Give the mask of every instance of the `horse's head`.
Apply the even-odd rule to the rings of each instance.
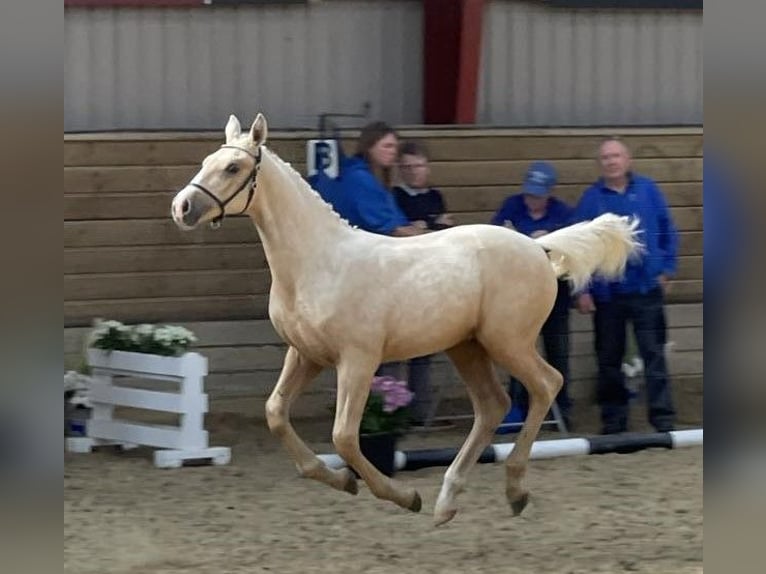
[[[253,123],[249,132],[243,135],[240,123],[234,115],[230,117],[225,129],[226,143],[203,160],[201,168],[188,185],[176,194],[171,205],[172,218],[181,229],[189,230],[207,222],[219,225],[226,214],[242,214],[248,209],[256,189],[256,179],[262,156],[261,147],[267,139],[267,122],[263,115],[259,113]]]

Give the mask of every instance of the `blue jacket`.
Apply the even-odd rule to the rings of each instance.
[[[657,278],[661,273],[669,276],[675,274],[677,267],[678,233],[673,221],[666,201],[657,184],[651,179],[635,174],[629,174],[629,183],[624,193],[619,193],[608,188],[601,179],[585,190],[575,210],[575,221],[591,220],[599,215],[609,212],[619,215],[630,215],[639,217],[640,241],[644,244],[645,250],[642,256],[628,262],[624,277],[620,281],[609,282],[595,277],[590,287],[590,291],[596,301],[607,301],[615,294],[629,294],[646,293],[659,286]]]
[[[336,212],[351,224],[369,232],[390,235],[396,228],[409,225],[409,221],[398,207],[393,196],[374,176],[365,160],[358,156],[342,159],[338,179],[332,179],[320,172],[317,176],[309,177],[309,182],[325,201],[331,204]]]
[[[572,208],[562,201],[554,197],[549,197],[546,215],[539,219],[532,219],[524,202],[523,192],[508,197],[490,222],[495,225],[505,225],[506,220],[510,222],[516,230],[525,235],[530,236],[535,232],[541,230],[551,232],[571,224],[574,212]]]

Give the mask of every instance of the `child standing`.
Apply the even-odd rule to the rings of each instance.
[[[399,207],[409,221],[410,225],[426,231],[435,231],[453,226],[453,222],[446,210],[445,202],[439,190],[428,186],[430,172],[427,152],[423,146],[416,142],[408,141],[401,145],[399,151],[399,166],[401,183],[393,188],[394,196]],[[408,363],[408,385],[415,396],[412,407],[414,428],[437,430],[454,426],[448,421],[429,421],[434,415],[435,406],[432,401],[430,378],[431,355],[411,359]]]

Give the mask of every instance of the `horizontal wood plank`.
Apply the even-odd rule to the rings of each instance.
[[[224,136],[222,132],[203,139],[190,139],[182,138],[148,141],[138,140],[108,141],[98,140],[64,141],[64,167],[116,166],[153,166],[188,165],[199,163],[208,155],[217,150],[224,141]],[[290,162],[305,161],[307,139],[269,139],[267,146],[284,160]]]
[[[522,181],[528,167],[528,161],[467,161],[431,162],[431,179],[434,186],[443,186],[516,185]],[[672,182],[693,182],[702,180],[702,160],[695,158],[674,158],[670,159],[646,159],[633,161],[636,171],[663,183]],[[595,162],[588,160],[558,160],[554,164],[558,172],[559,182],[563,184],[590,184],[599,176]]]
[[[468,133],[464,138],[449,137],[440,137],[412,138],[425,144],[432,160],[438,161],[471,160],[542,160],[579,159],[594,160],[599,145],[604,136],[547,136],[543,135],[522,137],[502,136],[472,137]],[[669,135],[661,137],[636,135],[625,137],[624,141],[630,148],[634,158],[689,158],[702,157],[703,139],[701,135]]]
[[[259,242],[257,232],[250,218],[243,216],[227,217],[220,229],[213,229],[207,226],[191,231],[182,231],[170,218],[154,220],[133,220],[127,219],[104,221],[64,221],[64,247],[134,246],[208,244],[219,243],[255,244]]]
[[[64,218],[68,221],[110,219],[146,219],[167,217],[175,191],[163,192],[150,192],[101,193],[83,194],[64,194]],[[480,211],[497,210],[509,195],[520,192],[516,186],[479,186],[475,187],[448,187],[441,189],[449,211]],[[696,182],[664,183],[662,188],[669,205],[677,207],[702,206],[702,184]],[[584,191],[584,185],[561,185],[556,188],[555,195],[564,201],[574,206]]]
[[[522,135],[517,132],[495,130],[491,136],[475,131],[463,130],[461,134],[443,135],[441,131],[419,131],[413,136],[406,130],[399,133],[401,140],[412,139],[426,144],[432,160],[524,159],[528,160],[549,159],[593,159],[603,135],[581,135],[571,132],[566,136],[540,130],[533,134]],[[223,143],[223,132],[207,134],[204,138],[180,134],[171,138],[104,140],[95,135],[89,140],[64,140],[64,166],[153,165],[175,165],[199,162]],[[635,158],[702,157],[703,135],[699,133],[658,135],[638,132],[623,138]],[[270,137],[267,146],[287,161],[301,161],[305,159],[307,137],[296,139],[285,139],[278,137]],[[347,137],[340,140],[346,153],[353,153],[355,139]]]
[[[210,322],[177,323],[193,331],[200,341],[193,349],[208,357],[216,357],[216,361],[210,362],[209,372],[235,372],[243,370],[273,369],[280,368],[286,346],[279,338],[268,321],[231,321],[223,322],[214,321]],[[671,353],[704,350],[704,332],[701,326],[690,327],[668,327],[668,340],[671,345]],[[592,329],[581,331],[570,331],[570,357],[592,355],[594,351],[594,338]],[[65,330],[65,354],[76,354],[82,351],[85,337],[90,332],[90,328],[70,328]],[[257,358],[258,366],[241,357],[252,357],[252,349],[266,349],[269,357],[278,357],[273,363],[266,362],[261,358]],[[444,356],[435,360],[445,360]],[[230,360],[233,356],[241,358]],[[238,350],[244,354],[237,355]]]
[[[521,191],[518,185],[449,187],[440,188],[446,204],[448,211],[490,211],[499,209],[508,197]],[[702,196],[702,182],[662,183],[661,188],[669,205],[673,207],[698,207],[703,205]],[[559,185],[555,188],[554,195],[574,207],[584,191],[585,187],[581,185]]]
[[[223,346],[278,345],[283,343],[268,319],[255,320],[206,321],[182,321],[176,323],[189,329],[198,336],[197,348],[202,349],[209,347]],[[675,331],[696,330],[702,335],[704,320],[703,303],[692,304],[668,304],[665,308],[667,325],[672,338]],[[90,330],[89,327],[72,327],[64,329],[64,353],[78,352],[82,349],[83,339]],[[574,337],[592,333],[592,317],[572,310],[570,314],[570,330]]]
[[[190,297],[231,295],[268,294],[271,282],[269,269],[252,270],[207,270],[137,273],[123,273],[64,275],[64,300],[69,301],[171,297]]]
[[[85,193],[145,192],[178,190],[185,186],[200,169],[199,164],[171,166],[134,166],[74,167],[64,168],[64,192],[68,194]],[[495,161],[477,160],[473,161],[453,161],[431,162],[431,179],[434,186],[516,185],[522,181],[530,162],[515,160],[501,160]],[[698,181],[702,180],[702,160],[698,158],[671,158],[667,159],[636,159],[634,165],[637,171],[662,183]],[[559,182],[563,184],[591,184],[599,175],[595,162],[588,160],[559,160],[554,163],[559,175]],[[294,163],[293,167],[301,174],[305,173],[305,163]]]
[[[132,273],[101,273],[64,275],[64,300],[71,301],[168,297],[194,297],[228,295],[268,294],[271,282],[270,272],[268,268],[246,269],[164,271]],[[678,272],[673,283],[684,285],[687,280],[703,280],[702,256],[689,256],[679,258]],[[669,294],[674,295],[672,286]]]
[[[95,318],[108,318],[128,323],[196,321],[209,320],[264,319],[268,317],[268,295],[215,296],[172,298],[134,299],[112,299],[89,301],[64,301],[64,326],[86,326],[91,324]]]
[[[679,255],[701,255],[703,252],[703,231],[694,231],[692,232],[683,232],[679,233]]]
[[[704,290],[703,279],[695,279],[693,280],[671,280],[665,298],[666,301],[672,303],[691,303],[703,301]]]
[[[258,270],[266,267],[265,255],[261,244],[222,244],[133,246],[65,248],[63,260],[65,274],[105,273],[162,271],[213,270]]]
[[[64,192],[68,194],[84,193],[146,192],[179,190],[186,186],[200,169],[201,163],[188,165],[158,166],[111,166],[89,167],[74,167],[64,168]],[[305,172],[305,163],[294,163],[293,167],[302,174]]]
[[[678,258],[678,268],[674,279],[681,280],[703,280],[703,256],[684,256]]]
[[[205,227],[192,231],[181,231],[170,218],[154,220],[64,221],[64,248],[76,247],[178,245],[225,243],[248,244],[258,243],[259,239],[254,226],[249,218],[242,216],[227,218],[222,227],[215,230]],[[702,207],[670,208],[679,231],[702,232]],[[455,212],[455,219],[458,224],[489,223],[495,211]],[[702,248],[701,235],[692,239],[684,239],[682,233],[682,248],[684,241],[693,241],[696,252],[683,251],[688,254],[700,254]]]

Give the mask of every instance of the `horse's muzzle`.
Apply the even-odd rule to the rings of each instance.
[[[193,188],[187,187],[179,192],[173,200],[171,206],[171,214],[174,221],[179,228],[186,230],[194,229],[201,221],[204,215],[215,207],[208,198]]]

